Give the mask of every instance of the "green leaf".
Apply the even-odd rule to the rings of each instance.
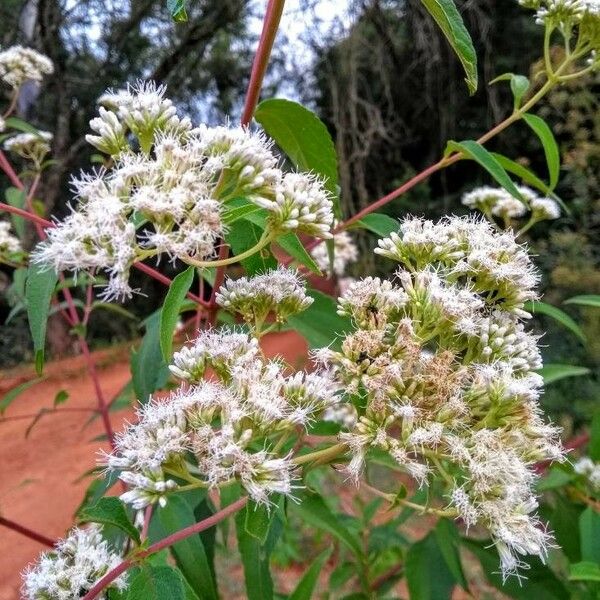
[[[136,575],[131,580],[128,591],[127,600],[186,600],[185,588],[181,576],[177,570],[169,566],[144,564]]]
[[[437,542],[435,532],[430,532],[426,537],[410,547],[406,556],[405,566],[406,578],[411,600],[436,600],[450,598],[455,584],[455,579],[449,568]]]
[[[273,600],[273,583],[269,567],[269,549],[262,544],[258,538],[246,532],[246,521],[248,505],[235,516],[238,547],[242,559],[246,589],[247,600]]]
[[[600,409],[595,412],[591,422],[590,431],[590,439],[587,450],[590,458],[596,462],[600,462]]]
[[[167,7],[172,17],[175,22],[187,22],[188,18],[185,5],[185,0],[167,0]]]
[[[231,224],[226,239],[235,254],[240,254],[254,246],[259,242],[264,228],[251,221],[247,218],[243,218]],[[240,262],[249,276],[277,268],[277,261],[267,249],[263,250]],[[253,218],[257,216],[256,213],[246,216]]]
[[[337,157],[334,143],[324,123],[312,112],[296,102],[282,99],[269,99],[260,103],[256,109],[254,117],[262,126],[267,133],[287,155],[297,169],[304,171],[310,171],[322,177],[326,188],[334,199],[336,217],[341,218],[338,195]]]
[[[477,56],[470,36],[459,13],[453,0],[420,0],[435,20],[449,42],[463,66],[466,76],[465,80],[471,95],[477,90],[478,79],[477,68]]]
[[[376,234],[381,237],[387,237],[393,232],[398,232],[399,228],[399,224],[397,220],[392,218],[387,215],[379,213],[371,213],[359,220],[354,226],[366,229]]]
[[[295,233],[292,232],[277,238],[276,243],[292,257],[315,274],[320,275],[321,273],[320,269],[311,256],[306,250],[298,237]]]
[[[508,597],[517,600],[568,600],[572,597],[560,581],[556,577],[553,572],[536,557],[531,556],[524,559],[530,567],[521,578],[509,577],[504,582],[499,567],[499,556],[493,545],[488,541],[479,541],[463,539],[463,545],[478,558],[483,568],[483,572],[490,583]]]
[[[454,579],[463,589],[468,590],[468,584],[463,571],[459,552],[460,538],[457,530],[454,524],[448,519],[440,519],[437,524],[434,531],[437,544],[446,564]]]
[[[192,265],[184,271],[178,274],[173,280],[168,291],[160,313],[160,345],[163,357],[167,363],[170,361],[172,353],[173,336],[179,315],[181,306],[184,301],[194,279],[195,270]]]
[[[581,541],[578,524],[581,511],[577,504],[567,500],[562,494],[555,494],[554,506],[552,511],[547,517],[557,542],[563,552],[570,562],[577,562],[581,560]],[[544,513],[542,516],[546,517]]]
[[[525,76],[512,73],[505,73],[491,81],[490,84],[491,85],[499,81],[506,80],[510,81],[510,86],[514,100],[514,106],[515,110],[520,108],[523,98],[530,86],[530,80]]]
[[[587,375],[590,371],[589,369],[584,367],[564,364],[548,364],[537,371],[543,377],[545,385],[547,385],[566,378]]]
[[[594,562],[585,561],[574,564],[571,564],[569,568],[569,581],[593,581],[600,582],[600,565]]]
[[[41,136],[40,135],[39,129],[30,124],[23,120],[17,117],[8,117],[5,121],[7,127],[28,133],[31,133],[37,136]]]
[[[584,343],[586,341],[584,333],[577,323],[567,314],[559,308],[540,301],[534,300],[525,303],[525,310],[534,314],[541,314],[550,317],[569,330]]]
[[[581,539],[581,555],[582,561],[592,561],[596,563],[600,563],[600,514],[596,512],[593,508],[588,506],[581,514],[579,520],[579,527]]]
[[[472,159],[482,166],[500,185],[516,198],[522,201],[524,200],[515,185],[504,168],[489,151],[476,141],[471,140],[467,140],[462,142],[456,142],[452,141],[448,142],[447,149],[450,150],[460,152],[466,157]]]
[[[140,534],[129,518],[122,502],[117,497],[103,497],[95,505],[86,507],[81,510],[78,515],[79,519],[84,522],[91,522],[111,525],[115,526],[123,531],[138,544],[140,544]]]
[[[162,354],[159,339],[160,311],[156,311],[145,320],[146,330],[139,349],[131,353],[131,368],[133,385],[136,396],[141,403],[145,403],[153,392],[165,385],[168,380],[170,372]]]
[[[222,220],[224,224],[229,225],[244,217],[260,210],[260,207],[244,198],[237,198],[229,202],[228,201],[222,216]]]
[[[362,556],[362,550],[360,542],[357,536],[350,530],[346,526],[341,519],[332,512],[321,496],[315,493],[306,492],[300,499],[301,500],[297,505],[293,505],[293,510],[297,511],[305,523],[318,529],[324,530],[332,535],[344,544],[357,556]]]
[[[336,311],[336,304],[332,297],[311,289],[307,293],[315,300],[306,310],[287,319],[290,325],[307,340],[310,348],[319,348],[331,345],[334,349],[340,346],[340,337],[343,333],[351,330],[351,324],[348,318],[339,316]]]
[[[303,576],[293,592],[289,595],[288,600],[311,600],[315,588],[320,574],[326,561],[331,553],[331,548],[328,548],[313,560],[312,564]]]
[[[0,415],[2,415],[5,411],[16,398],[22,393],[31,387],[45,380],[46,379],[41,377],[23,383],[14,387],[7,392],[4,396],[0,402]]]
[[[527,168],[520,164],[498,153],[490,153],[502,166],[505,170],[517,176],[525,183],[540,191],[546,196],[551,197],[559,203],[566,214],[570,213],[569,209],[564,203],[553,191],[549,186]]]
[[[36,372],[40,376],[43,370],[45,341],[47,322],[51,299],[57,282],[57,275],[54,270],[48,270],[40,271],[38,266],[33,264],[29,266],[26,284],[26,301],[29,324],[34,346]]]
[[[218,596],[211,566],[200,535],[193,535],[173,545],[171,550],[182,573],[197,596],[202,600],[217,600]],[[194,512],[182,497],[171,494],[166,505],[158,509],[151,525],[154,530],[153,536],[163,538],[171,533],[196,523]]]
[[[69,393],[65,390],[59,390],[61,391],[57,392],[55,396],[53,405],[56,407],[60,405],[65,403],[68,399],[69,397]]]
[[[22,209],[24,208],[26,198],[26,194],[24,190],[20,190],[14,187],[8,187],[5,191],[5,198],[7,203],[11,206]],[[11,214],[11,219],[15,230],[19,239],[23,239],[25,232],[25,222],[24,218],[13,214]]]
[[[541,118],[532,114],[526,114],[522,117],[529,127],[534,131],[541,141],[545,155],[549,174],[550,188],[554,189],[558,183],[560,168],[560,154],[558,146],[552,131],[545,121]]]
[[[574,304],[583,306],[587,306],[596,308],[600,308],[600,295],[581,295],[570,298],[563,303],[566,304]]]
[[[272,516],[270,507],[264,504],[258,504],[250,500],[245,511],[245,532],[254,537],[260,541],[261,545],[265,544],[269,530]]]

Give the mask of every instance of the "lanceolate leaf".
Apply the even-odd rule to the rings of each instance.
[[[41,375],[44,363],[44,352],[47,322],[50,306],[51,299],[57,282],[57,276],[54,270],[50,270],[40,271],[38,266],[33,264],[29,267],[26,285],[26,301],[29,324],[34,346],[36,372]]]
[[[186,596],[183,581],[178,571],[170,566],[158,565],[144,564],[139,571],[131,580],[128,591],[127,600],[186,600]]]
[[[288,323],[306,339],[310,348],[320,348],[330,345],[334,348],[339,346],[340,335],[351,329],[351,323],[347,318],[339,316],[336,311],[336,304],[333,298],[315,290],[307,291],[314,301],[306,310],[289,318]]]
[[[600,295],[581,295],[570,298],[563,303],[566,304],[573,304],[598,308],[600,308]]]
[[[301,264],[305,266],[314,273],[320,275],[321,273],[320,269],[311,256],[306,250],[295,233],[289,233],[278,238],[277,237],[276,243]]]
[[[123,505],[119,499],[115,497],[103,497],[95,505],[86,507],[80,511],[79,516],[80,520],[86,522],[92,522],[104,524],[109,524],[117,527],[123,531],[138,544],[140,543],[140,534],[129,518]]]
[[[5,191],[5,198],[8,204],[14,207],[23,209],[26,197],[25,191],[12,187],[8,187]],[[25,232],[25,223],[23,218],[15,215],[11,213],[11,219],[15,230],[20,240],[23,239]]]
[[[569,578],[572,581],[589,581],[600,582],[600,566],[598,563],[590,561],[586,561],[570,565]]]
[[[170,286],[161,310],[160,325],[160,344],[163,356],[166,362],[170,361],[172,352],[173,334],[175,330],[181,307],[190,288],[194,278],[195,269],[192,265],[184,271],[178,274],[173,280]]]
[[[398,231],[399,227],[398,221],[387,215],[379,213],[372,213],[367,215],[358,221],[356,225],[372,232],[383,238],[389,236],[390,233]]]
[[[160,311],[156,311],[145,320],[146,332],[138,350],[132,352],[131,359],[132,382],[136,396],[140,402],[145,403],[151,394],[166,384],[169,376],[168,366],[162,355],[159,339]]]
[[[459,13],[453,0],[420,0],[435,20],[449,42],[463,66],[466,76],[465,80],[471,95],[475,93],[478,84],[477,65],[477,56],[470,36]]]
[[[595,511],[592,507],[588,506],[581,515],[579,521],[579,525],[581,540],[581,555],[583,561],[591,561],[600,564],[600,514]]]
[[[456,142],[452,141],[448,142],[448,150],[461,152],[466,158],[470,158],[478,163],[505,189],[512,195],[519,200],[523,200],[521,195],[504,168],[494,157],[490,152],[477,142],[472,140],[467,140],[462,142]]]
[[[579,326],[570,316],[560,309],[549,304],[537,300],[535,301],[527,302],[524,309],[531,312],[534,314],[542,314],[550,317],[568,329],[583,342],[585,342],[585,334]]]
[[[193,535],[173,545],[171,550],[183,575],[197,596],[202,600],[217,600],[218,596],[210,564],[200,535]],[[155,518],[151,524],[154,529],[160,529],[160,538],[165,537],[174,531],[182,529],[195,523],[196,519],[192,509],[182,497],[173,494],[164,507],[158,508]]]
[[[547,364],[537,372],[543,377],[545,385],[567,378],[581,376],[589,374],[590,370],[585,367],[563,364]]]
[[[312,563],[312,564],[303,576],[294,591],[289,597],[288,600],[311,600],[320,574],[323,568],[325,562],[331,553],[331,549],[329,548],[321,553]]]
[[[529,114],[524,114],[523,119],[536,134],[539,138],[543,147],[549,173],[550,188],[554,189],[558,183],[560,167],[560,154],[558,145],[550,128],[543,119],[535,115]]]
[[[4,412],[17,397],[31,387],[43,381],[45,378],[37,378],[30,381],[25,382],[10,389],[0,401],[0,415],[4,413]]]
[[[324,123],[312,112],[296,102],[282,99],[270,99],[259,103],[254,116],[268,134],[288,156],[296,168],[303,171],[310,171],[322,177],[325,181],[325,186],[335,200],[334,204],[336,216],[340,218],[337,184],[338,180],[337,169],[337,157],[333,141]]]

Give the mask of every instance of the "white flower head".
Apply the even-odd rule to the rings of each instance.
[[[561,214],[561,210],[559,205],[553,198],[535,198],[531,203],[531,208],[533,216],[536,220],[552,220],[560,218]]]
[[[19,88],[26,80],[41,81],[45,75],[52,74],[54,70],[52,61],[46,56],[32,49],[17,45],[0,52],[0,78],[6,83],[14,88]]]
[[[236,280],[228,279],[221,287],[216,296],[217,303],[224,308],[232,312],[240,313],[246,321],[262,323],[269,314],[273,313],[279,322],[283,322],[289,317],[302,311],[312,304],[313,299],[306,294],[306,290],[295,270],[279,267],[279,268],[250,278],[242,277]]]
[[[4,143],[4,148],[26,159],[31,160],[39,166],[45,157],[50,151],[50,145],[53,138],[51,133],[44,131],[39,131],[36,133],[21,133],[8,138]]]
[[[7,221],[0,221],[0,256],[13,255],[23,251],[20,240],[11,232],[11,224]]]
[[[23,571],[22,597],[28,600],[38,600],[42,598],[51,598],[57,600],[72,600],[80,597],[90,590],[107,572],[113,569],[122,561],[121,557],[112,550],[101,534],[101,526],[91,525],[84,529],[76,528],[72,529],[66,538],[59,541],[53,551],[42,553],[37,562]],[[125,590],[127,583],[127,575],[123,574],[110,584],[109,589]]]

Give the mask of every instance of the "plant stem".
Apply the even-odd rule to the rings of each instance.
[[[317,461],[318,461],[320,465],[333,460],[346,452],[348,448],[347,444],[343,443],[339,443],[330,447],[320,450],[298,456],[297,456],[291,461],[298,466]]]
[[[244,496],[211,516],[201,521],[176,532],[150,546],[145,550],[137,552],[131,557],[125,560],[99,580],[81,600],[91,600],[95,598],[116,579],[139,561],[163,549],[171,546],[178,542],[191,536],[214,526],[239,510],[244,507],[248,500],[248,497]]]
[[[20,190],[24,190],[24,185],[20,179],[17,175],[7,159],[6,156],[2,150],[0,150],[0,169],[4,171],[14,187],[18,188]]]
[[[285,0],[269,0],[265,14],[261,35],[254,60],[244,106],[241,122],[242,125],[248,125],[251,120],[258,102],[263,81],[283,11]]]
[[[0,525],[12,530],[22,535],[47,546],[53,548],[56,541],[49,538],[15,522],[0,516]]]
[[[199,261],[187,256],[181,257],[181,260],[188,264],[201,268],[222,267],[239,262],[257,253],[270,243],[275,237],[274,233],[267,230],[266,229],[256,245],[240,254],[232,257],[220,259],[213,261]]]

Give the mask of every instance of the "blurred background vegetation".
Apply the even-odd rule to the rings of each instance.
[[[535,76],[542,31],[517,3],[492,0],[462,0],[457,2],[478,50],[481,86],[475,96],[469,97],[457,59],[418,0],[289,0],[263,97],[277,96],[297,99],[316,111],[328,126],[337,147],[343,208],[348,217],[438,159],[448,139],[474,139],[507,114],[513,105],[507,85],[488,83],[506,71]],[[51,57],[57,69],[38,94],[23,94],[18,115],[54,133],[53,164],[38,195],[48,214],[63,214],[68,210],[70,174],[93,167],[93,150],[84,139],[100,93],[146,77],[168,85],[168,95],[198,122],[238,121],[264,7],[263,1],[223,0],[189,0],[187,23],[173,24],[162,0],[3,0],[0,6],[0,46],[18,43],[32,46]],[[562,180],[557,191],[570,213],[532,229],[527,240],[543,273],[543,300],[557,306],[575,294],[600,294],[600,146],[599,75],[555,90],[537,110],[553,127],[562,151]],[[588,366],[590,376],[564,380],[549,387],[544,402],[569,431],[588,419],[600,394],[600,312],[596,308],[564,307],[586,332],[585,345],[549,319],[537,317],[546,360]],[[453,166],[387,206],[387,213],[397,218],[409,213],[433,217],[466,212],[459,201],[463,192],[489,180],[473,163]],[[525,125],[518,124],[492,142],[491,148],[527,165],[544,176],[544,158],[537,139]],[[0,336],[0,366],[10,366],[31,358],[25,315],[19,315],[2,325]],[[97,347],[138,336],[137,322],[99,312],[89,326]],[[137,274],[141,294],[127,308],[144,317],[161,302],[166,289]],[[353,268],[353,276],[384,271],[389,266],[368,252],[375,240],[361,236],[361,259]],[[0,323],[4,323],[18,289],[10,289],[11,271],[0,272]],[[57,319],[50,324],[49,338],[54,355],[70,352],[68,337]],[[299,22],[307,28],[298,34]]]

